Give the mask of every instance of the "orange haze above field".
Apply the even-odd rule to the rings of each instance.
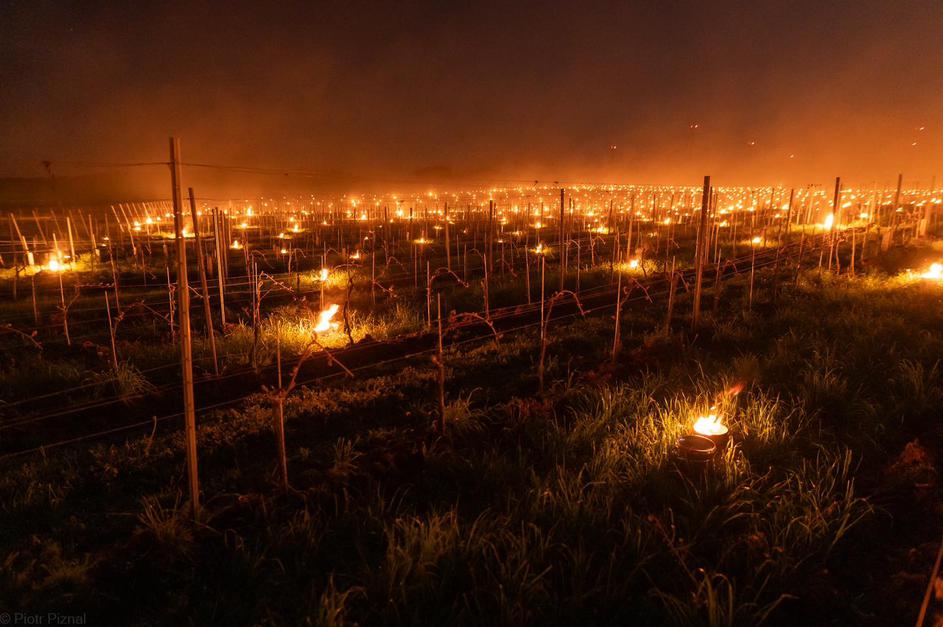
[[[237,173],[203,179],[229,193],[279,187],[290,177],[293,185],[396,185],[539,180],[697,184],[701,175],[711,173],[719,184],[799,184],[827,181],[836,175],[861,183],[893,183],[898,172],[928,183],[943,164],[943,54],[940,50],[943,10],[936,2],[758,2],[752,3],[368,2],[139,4],[8,1],[0,10],[0,176],[64,176],[102,173],[67,161],[141,162],[167,159],[167,136],[181,136],[185,161],[305,170],[311,177]],[[140,180],[166,181],[166,170],[134,170]]]

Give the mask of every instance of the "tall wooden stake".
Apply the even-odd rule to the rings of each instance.
[[[287,463],[287,452],[285,435],[284,404],[285,392],[282,386],[282,369],[280,347],[280,334],[276,326],[276,350],[277,372],[277,382],[279,390],[276,400],[277,415],[276,418],[276,434],[279,457],[279,463],[281,483],[282,489],[287,492],[290,488]]]
[[[444,435],[445,431],[445,415],[446,411],[445,388],[445,370],[443,348],[443,336],[441,306],[441,293],[437,293],[437,311],[438,331],[437,356],[436,360],[438,368],[439,415],[437,427],[440,435]]]
[[[564,241],[565,200],[565,191],[562,187],[560,190],[560,208],[558,253],[560,256],[559,270],[560,268],[560,291],[563,291],[565,287],[565,254],[563,245]]]
[[[215,249],[217,264],[217,269],[216,271],[220,303],[221,328],[225,334],[226,319],[225,318],[225,286],[226,270],[222,256],[225,244],[222,235],[222,226],[220,223],[220,212],[218,208],[213,208],[214,227]]]
[[[195,403],[193,385],[193,371],[189,311],[189,294],[185,240],[183,236],[183,216],[180,174],[180,138],[172,137],[169,142],[175,237],[177,247],[178,267],[177,278],[179,329],[183,385],[187,463],[191,503],[191,513],[195,520],[199,515],[200,509],[195,418]]]
[[[207,337],[210,343],[215,375],[219,376],[219,370],[214,332],[212,322],[211,307],[205,266],[203,256],[202,242],[200,233],[198,216],[196,207],[194,191],[191,186],[188,191],[192,220],[195,246],[200,278]]]
[[[696,272],[695,287],[692,321],[692,327],[696,329],[700,322],[700,317],[701,299],[703,283],[703,268],[706,250],[705,239],[707,231],[707,219],[710,200],[711,178],[709,175],[704,177],[702,197],[702,205],[697,234],[697,241],[695,259]]]

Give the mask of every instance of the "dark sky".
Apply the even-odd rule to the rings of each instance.
[[[181,136],[185,160],[332,171],[388,181],[453,173],[471,179],[521,179],[691,183],[705,173],[727,183],[805,183],[840,176],[862,182],[895,180],[897,172],[928,180],[943,164],[943,8],[941,1],[773,2],[401,2],[247,3],[51,2],[6,0],[0,10],[0,175],[42,174],[38,160],[148,161],[165,159],[169,134]]]

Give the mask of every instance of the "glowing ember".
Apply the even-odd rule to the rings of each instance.
[[[939,263],[932,263],[928,271],[922,274],[921,278],[927,279],[938,280],[943,280],[943,264]]]
[[[728,430],[719,417],[715,414],[699,417],[695,422],[694,427],[694,431],[699,434],[709,436],[713,436],[726,434]]]
[[[335,304],[330,304],[328,308],[320,312],[318,317],[318,321],[314,328],[314,332],[321,333],[337,327],[338,323],[330,322],[339,309],[339,305]]]

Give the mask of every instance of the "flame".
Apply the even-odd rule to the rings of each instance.
[[[636,258],[635,259],[631,259],[628,263],[628,267],[631,269],[637,269],[639,266],[640,260]]]
[[[326,268],[321,268],[320,271],[319,276],[319,280],[323,282],[327,282],[329,275],[329,270]]]
[[[52,272],[59,272],[65,270],[65,266],[58,261],[60,260],[53,258],[48,261],[47,269]]]
[[[920,278],[938,280],[943,280],[943,264],[939,263],[932,263],[928,271],[922,274]]]
[[[238,250],[243,248],[243,246],[238,239],[235,239],[230,246],[231,249]]]
[[[744,388],[744,383],[738,382],[725,391],[724,396],[735,396],[739,394]]]
[[[339,305],[335,304],[330,304],[328,308],[320,312],[318,317],[318,321],[314,328],[315,333],[321,333],[337,327],[338,323],[332,323],[331,320],[339,309]]]
[[[828,214],[825,219],[823,225],[824,229],[830,229],[833,227],[835,218],[834,219],[834,214]]]
[[[719,417],[715,414],[699,417],[694,424],[694,431],[699,434],[708,436],[715,435],[721,435],[726,434],[728,430]]]
[[[762,240],[761,238],[762,237],[756,236],[752,238],[751,243],[755,245],[758,244],[760,244]]]

